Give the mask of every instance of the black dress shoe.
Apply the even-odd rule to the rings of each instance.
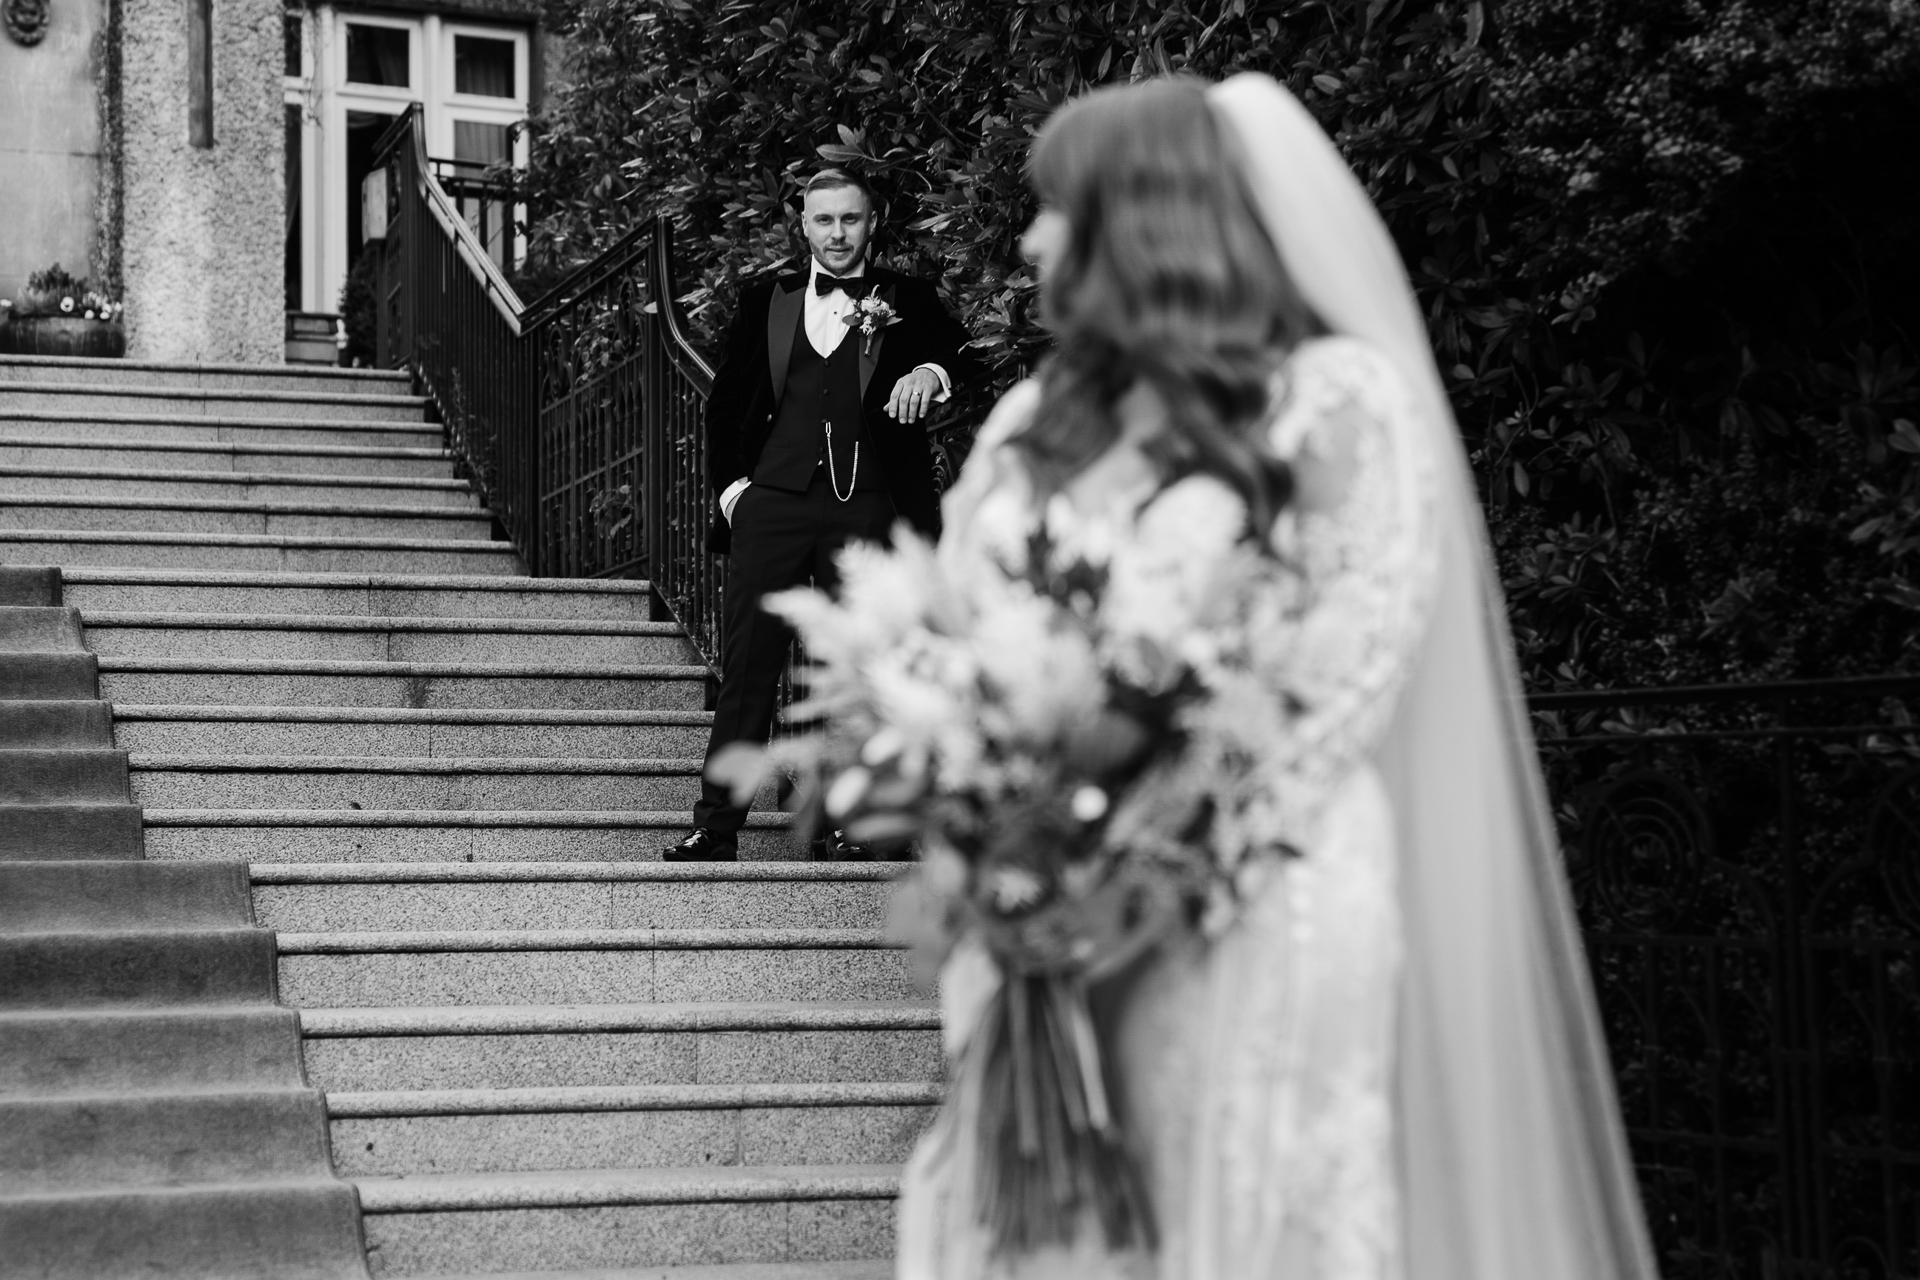
[[[812,852],[815,860],[830,861],[870,861],[874,859],[874,852],[870,846],[852,843],[847,838],[844,829],[834,829],[812,840]]]
[[[737,847],[732,841],[727,841],[705,828],[696,828],[681,842],[662,851],[663,861],[674,862],[737,861]]]

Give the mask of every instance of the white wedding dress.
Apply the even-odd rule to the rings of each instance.
[[[1145,1173],[1161,1240],[1158,1256],[1105,1256],[1087,1231],[1076,1251],[994,1261],[968,1195],[972,1134],[970,1099],[958,1097],[909,1165],[902,1199],[900,1276],[908,1280],[1159,1275],[1164,1280],[1277,1275],[1383,1280],[1400,1275],[1391,1096],[1395,1002],[1401,950],[1395,887],[1394,822],[1371,759],[1409,672],[1435,581],[1433,466],[1408,390],[1383,356],[1356,339],[1329,338],[1303,344],[1276,377],[1269,437],[1275,452],[1333,477],[1338,489],[1281,515],[1274,542],[1304,584],[1290,621],[1298,629],[1299,689],[1311,709],[1295,726],[1291,759],[1271,780],[1297,858],[1264,858],[1240,919],[1212,943],[1186,938],[1151,958],[1123,996],[1114,1050],[1125,1120]],[[949,504],[940,554],[951,573],[991,572],[1022,548],[1039,511],[1018,452],[1003,443],[1031,414],[1038,390],[1030,383],[1009,394],[990,421]],[[1069,493],[1083,517],[1127,520],[1153,482],[1138,456],[1096,462]],[[959,1050],[998,977],[982,953],[963,948],[942,976],[949,1048]]]

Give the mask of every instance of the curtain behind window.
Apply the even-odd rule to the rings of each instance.
[[[457,35],[454,40],[455,62],[455,92],[462,94],[503,98],[516,97],[515,46],[512,41]]]
[[[405,29],[349,23],[347,30],[347,79],[352,83],[410,88],[410,32]]]

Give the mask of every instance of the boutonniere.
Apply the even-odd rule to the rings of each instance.
[[[871,355],[874,341],[880,329],[900,322],[901,318],[893,306],[875,293],[860,298],[855,304],[854,309],[843,318],[845,324],[851,327],[857,326],[864,338],[863,355]]]

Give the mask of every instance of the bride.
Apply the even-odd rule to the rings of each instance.
[[[1068,501],[1082,518],[1123,521],[1178,474],[1212,472],[1273,520],[1272,544],[1304,584],[1293,613],[1308,709],[1271,797],[1292,836],[1266,858],[1235,923],[1213,940],[1182,933],[1097,993],[1114,1047],[1113,1075],[1158,1242],[1112,1248],[1095,1229],[1011,1256],[995,1247],[975,1197],[979,1090],[962,1079],[904,1175],[898,1273],[905,1280],[1047,1277],[1158,1277],[1162,1280],[1650,1280],[1654,1273],[1580,949],[1513,673],[1509,642],[1462,447],[1395,249],[1361,189],[1306,111],[1269,78],[1245,74],[1212,88],[1181,78],[1097,92],[1059,111],[1034,145],[1029,172],[1044,206],[1022,245],[1038,265],[1057,354],[997,407],[947,505],[939,558],[954,574],[991,563],[1025,538],[1047,504]],[[956,1061],[1001,979],[982,947],[962,938],[941,972],[947,1043]]]

